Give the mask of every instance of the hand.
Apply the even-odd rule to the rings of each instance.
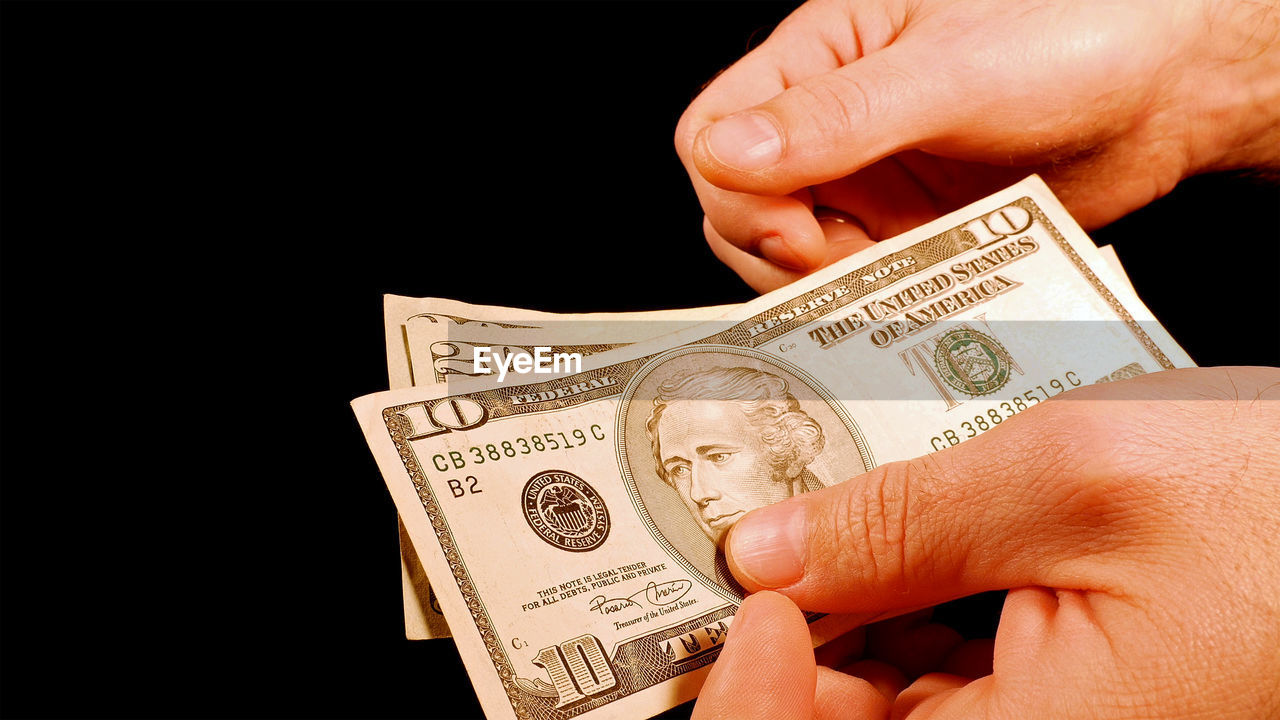
[[[759,291],[771,290],[879,240],[902,233],[1038,171],[1086,229],[1108,223],[1170,191],[1178,181],[1194,172],[1280,164],[1280,0],[1220,0],[1059,2],[1052,0],[812,0],[783,21],[769,39],[718,77],[686,110],[676,130],[676,145],[707,215],[703,228],[715,254]]]
[[[747,598],[695,708],[694,718],[887,718],[890,703],[865,680],[816,667],[800,609],[887,615],[988,590],[1010,588],[994,643],[993,674],[976,680],[953,674],[925,674],[893,700],[892,718],[1280,718],[1280,399],[1280,370],[1267,367],[1171,370],[1119,383],[1084,387],[1042,404],[957,447],[916,460],[890,464],[839,485],[751,512],[733,528],[726,543],[731,569],[747,590],[776,589]]]

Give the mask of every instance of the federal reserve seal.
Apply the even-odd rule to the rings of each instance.
[[[610,525],[608,512],[599,494],[582,479],[570,473],[557,470],[547,470],[536,475],[528,481],[523,490],[522,503],[526,521],[538,536],[549,544],[567,551],[578,552],[590,551],[600,546],[608,536]]]
[[[947,332],[940,338],[936,347],[934,359],[939,376],[952,388],[974,397],[992,393],[1004,386],[1009,380],[1012,363],[1009,354],[997,340],[980,332],[967,328],[959,328]]]

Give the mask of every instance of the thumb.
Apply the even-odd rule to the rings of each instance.
[[[757,106],[731,114],[701,129],[693,143],[693,161],[699,173],[711,183],[725,189],[756,194],[780,195],[845,176],[904,148],[916,146],[939,132],[944,125],[955,125],[966,104],[952,102],[954,83],[941,82],[927,54],[902,38],[892,45],[825,74],[810,77]]]
[[[840,484],[750,512],[733,527],[726,542],[731,570],[747,590],[776,589],[807,610],[876,614],[928,606],[984,591],[1033,585],[1080,588],[1099,572],[1125,545],[1120,537],[1137,544],[1141,517],[1132,511],[1140,488],[1107,469],[1117,464],[1112,437],[1123,434],[1110,413],[1091,402],[1066,399],[1039,405],[956,447],[915,460],[888,464]],[[1087,399],[1093,387],[1073,392]]]

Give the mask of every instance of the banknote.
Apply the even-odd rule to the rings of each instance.
[[[501,332],[541,333],[524,339],[555,347],[557,352],[598,353],[694,325],[723,315],[736,305],[727,305],[645,312],[561,314],[498,306],[470,304],[443,298],[413,298],[388,294],[384,299],[384,325],[390,385],[392,389],[435,384],[460,375],[477,376],[470,366],[471,347],[450,339],[450,332],[463,327],[481,332],[485,341],[501,344]],[[406,638],[415,640],[449,637],[448,625],[430,589],[430,581],[412,545],[402,521],[399,525],[403,600]]]
[[[522,316],[519,322],[511,322],[513,309],[474,305],[470,317],[484,317],[486,321],[446,322],[416,318],[402,324],[404,354],[418,385],[426,384],[428,379],[443,383],[447,378],[482,377],[487,373],[477,371],[472,364],[476,347],[494,347],[501,354],[509,352],[532,352],[535,347],[546,347],[558,352],[591,355],[678,331],[707,320],[723,317],[738,305],[717,306],[642,313],[603,313],[591,315],[552,315],[540,312],[540,320]],[[1120,287],[1131,293],[1133,288],[1113,248],[1103,245],[1097,248],[1101,264],[1097,272],[1109,286]]]
[[[694,697],[730,629],[742,593],[727,571],[717,545],[735,519],[754,507],[845,480],[883,463],[938,451],[990,430],[1015,415],[1081,385],[1193,364],[1133,294],[1114,277],[1088,239],[1037,178],[1033,178],[730,311],[726,317],[581,359],[541,376],[517,371],[502,384],[491,377],[447,379],[444,384],[361,397],[352,404],[410,537],[427,570],[485,713],[492,718],[646,717]],[[818,640],[849,619],[810,615]]]
[[[532,352],[535,347],[548,347],[551,352],[576,352],[590,355],[680,330],[691,325],[723,316],[738,306],[727,305],[654,312],[574,314],[555,314],[507,307],[469,304],[441,298],[412,298],[390,295],[385,297],[385,311],[388,365],[392,388],[441,383],[450,378],[485,376],[471,365],[475,347],[493,347],[501,355],[518,351]],[[448,625],[430,589],[430,581],[410,541],[403,523],[399,523],[403,598],[406,638],[415,640],[449,637]],[[1110,271],[1107,284],[1133,289],[1112,247],[1098,247],[1105,268],[1099,268],[1100,274]]]

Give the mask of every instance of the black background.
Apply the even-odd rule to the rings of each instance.
[[[394,509],[347,405],[351,398],[386,388],[381,294],[429,295],[552,311],[642,310],[745,301],[754,294],[711,255],[700,235],[701,212],[670,143],[679,114],[706,80],[758,42],[793,6],[787,3],[357,4],[246,3],[40,4],[3,3],[3,345],[2,557],[0,714],[9,717],[479,717],[479,709],[451,643],[404,641]],[[1153,205],[1093,234],[1097,243],[1114,243],[1144,300],[1200,364],[1280,364],[1277,275],[1280,266],[1280,192],[1241,176],[1195,178]],[[972,609],[971,629],[991,624]]]

